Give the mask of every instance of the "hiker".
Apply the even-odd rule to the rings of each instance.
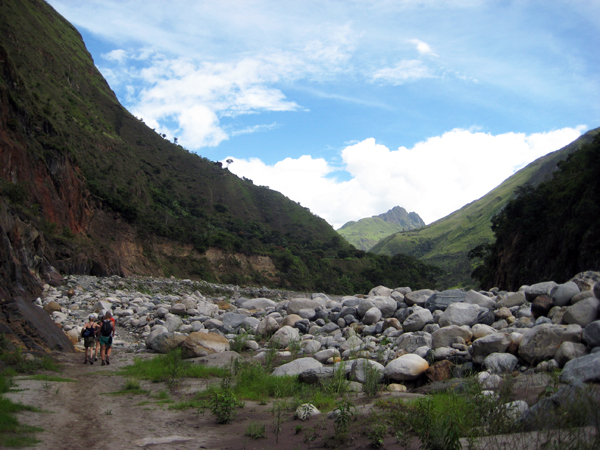
[[[90,314],[89,320],[84,326],[81,331],[81,335],[84,339],[85,356],[84,363],[85,364],[89,361],[90,364],[93,365],[92,354],[92,350],[94,346],[96,341],[96,337],[98,329],[98,325],[95,321],[95,316]]]
[[[109,363],[109,358],[111,354],[112,350],[112,340],[113,340],[115,336],[116,326],[116,321],[115,319],[110,312],[106,312],[108,316],[112,322],[113,330],[112,329],[111,342],[111,346],[107,348],[106,356],[107,360],[108,365]]]
[[[102,361],[101,364],[102,366],[111,364],[109,359],[115,325],[112,319],[112,315],[110,312],[106,312],[101,325],[99,333],[99,339],[101,350],[101,357]]]
[[[95,361],[99,360],[98,359],[97,357],[100,352],[100,348],[99,335],[100,335],[99,330],[101,326],[102,322],[102,317],[98,317],[95,313],[94,315],[96,322],[97,328],[95,338],[94,360]]]

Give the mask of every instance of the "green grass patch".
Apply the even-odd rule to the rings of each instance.
[[[160,355],[154,358],[145,360],[139,359],[135,359],[133,364],[122,369],[119,374],[132,378],[145,379],[155,382],[167,382],[181,378],[211,378],[215,377],[222,378],[229,375],[229,371],[221,368],[209,367],[199,364],[195,364],[181,359],[180,353],[172,352],[166,355]]]
[[[39,409],[31,406],[15,403],[4,397],[2,395],[10,390],[11,383],[9,378],[3,374],[0,374],[0,448],[13,447],[21,447],[34,445],[40,441],[30,435],[36,432],[43,431],[41,428],[33,427],[20,424],[14,416],[14,414],[20,411],[30,411],[39,412]]]

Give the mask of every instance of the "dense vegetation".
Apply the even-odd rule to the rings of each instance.
[[[259,284],[296,289],[323,290],[333,293],[352,293],[364,291],[380,281],[392,286],[403,284],[419,287],[432,283],[435,270],[415,260],[370,256],[366,257],[338,235],[324,220],[279,193],[232,174],[218,162],[213,162],[167,140],[122,107],[95,66],[77,30],[61,17],[46,2],[6,0],[0,10],[0,151],[8,152],[9,147],[25,148],[28,160],[42,166],[54,178],[42,182],[35,171],[0,171],[0,197],[23,222],[34,223],[47,241],[56,244],[52,254],[45,254],[52,264],[67,274],[103,265],[99,275],[108,275],[115,267],[103,262],[115,256],[111,244],[123,238],[118,234],[134,230],[134,239],[143,245],[145,264],[158,267],[161,274],[240,284]],[[209,248],[221,249],[226,255],[257,255],[269,257],[276,266],[276,274],[244,270],[233,256],[218,274],[204,255]],[[88,209],[107,211],[110,217],[96,232],[84,222]],[[65,177],[72,172],[87,192],[78,198],[72,197]],[[58,210],[72,209],[71,219],[49,212],[47,205],[58,198],[64,199]],[[187,249],[161,255],[159,243]],[[124,232],[120,223],[128,225]]]
[[[496,240],[492,245],[478,249],[484,263],[474,273],[484,287],[495,286],[515,290],[520,286],[542,280],[553,280],[557,282],[565,282],[575,274],[585,270],[600,270],[600,164],[600,136],[596,136],[593,142],[584,146],[562,163],[552,179],[535,187],[519,187],[517,197],[510,201],[502,211],[492,219],[492,227]]]

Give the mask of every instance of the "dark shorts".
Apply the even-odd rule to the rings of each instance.
[[[100,345],[104,345],[109,348],[112,346],[112,336],[100,336],[99,339]]]
[[[95,344],[95,336],[84,337],[84,347],[86,348],[93,347]]]

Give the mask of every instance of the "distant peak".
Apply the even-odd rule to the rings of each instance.
[[[376,217],[387,222],[398,224],[403,224],[411,223],[413,226],[413,228],[419,228],[425,226],[424,222],[417,213],[413,212],[409,213],[402,207],[398,206],[395,206],[387,212],[374,217]]]

